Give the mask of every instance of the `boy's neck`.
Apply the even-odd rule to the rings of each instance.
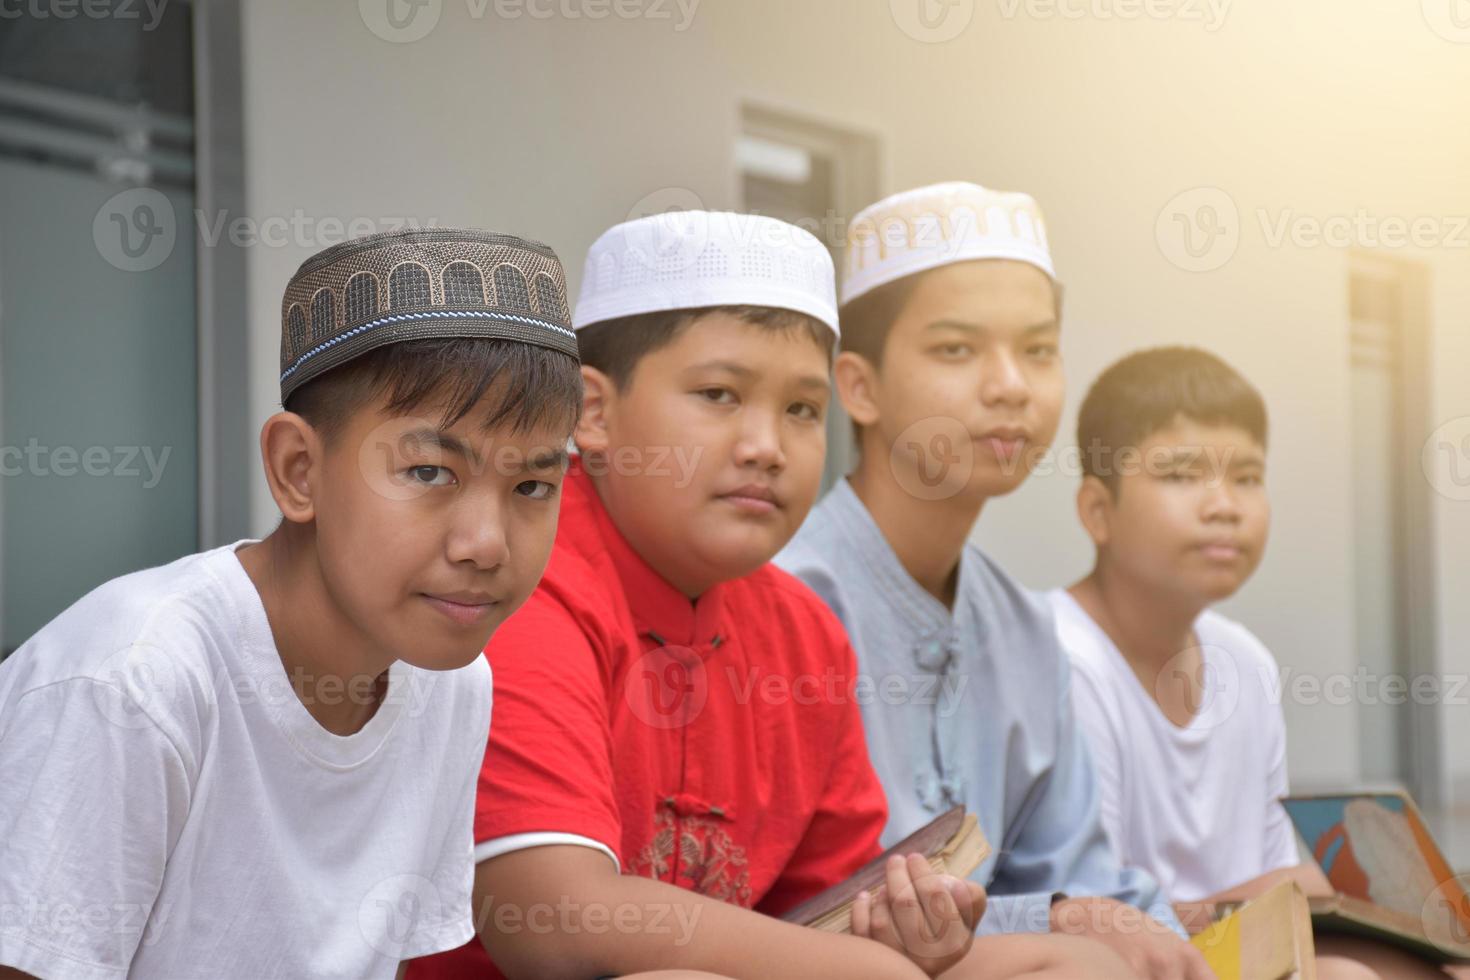
[[[1092,573],[1069,588],[1069,592],[1114,643],[1148,692],[1174,724],[1186,726],[1199,702],[1198,678],[1201,656],[1193,625],[1209,604],[1162,590],[1131,577],[1100,555]],[[1187,692],[1178,690],[1178,684],[1160,684],[1165,669],[1182,671],[1181,676],[1191,681]]]
[[[900,486],[887,462],[887,455],[864,451],[858,467],[848,478],[849,484],[870,515],[903,567],[914,581],[948,608],[952,608],[956,592],[959,564],[969,535],[986,500],[957,496],[941,500],[920,500]]]
[[[275,646],[293,690],[313,719],[330,733],[344,737],[360,731],[374,715],[386,692],[392,658],[361,653],[370,648],[366,642],[353,642],[358,632],[332,601],[324,584],[315,552],[302,529],[282,526],[260,542],[235,553],[259,594],[270,625]]]

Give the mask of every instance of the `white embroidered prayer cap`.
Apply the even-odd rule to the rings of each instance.
[[[760,306],[793,310],[810,316],[838,332],[834,266],[828,251],[811,232],[777,219],[759,215],[690,210],[659,213],[621,223],[604,232],[591,247],[586,258],[579,299],[571,322],[576,330],[611,319],[653,312],[714,306]]]
[[[979,259],[1011,259],[1030,263],[1056,279],[1042,216],[1036,201],[1025,193],[996,191],[968,182],[944,182],[894,194],[862,210],[849,225],[840,300],[843,305],[877,287],[909,275],[958,262]]]

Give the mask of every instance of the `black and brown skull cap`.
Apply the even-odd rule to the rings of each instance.
[[[546,245],[509,235],[471,229],[435,228],[377,234],[348,241],[324,250],[303,263],[286,287],[282,307],[280,378],[282,403],[300,385],[362,354],[388,344],[423,338],[491,338],[542,346],[577,358],[577,343],[570,322],[564,270],[556,254]]]

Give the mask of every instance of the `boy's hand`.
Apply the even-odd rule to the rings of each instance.
[[[1199,951],[1166,926],[1138,909],[1109,898],[1090,897],[1064,900],[1051,907],[1051,924],[1054,932],[1086,937],[1102,943],[1121,956],[1142,980],[1215,980],[1215,976]]]
[[[935,872],[922,855],[890,858],[886,866],[887,884],[874,895],[864,891],[855,898],[852,913],[853,934],[875,939],[903,953],[930,976],[937,976],[964,958],[973,943],[974,933],[986,909],[986,893],[980,885]]]

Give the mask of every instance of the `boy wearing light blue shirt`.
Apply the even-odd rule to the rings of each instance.
[[[834,367],[838,391],[856,427],[861,456],[856,470],[821,502],[776,562],[817,590],[844,622],[870,685],[859,690],[868,744],[891,807],[884,843],[892,844],[956,803],[976,814],[995,851],[974,875],[991,895],[981,932],[1066,932],[1098,940],[1120,954],[1142,977],[1208,978],[1202,958],[1175,934],[1179,925],[1146,872],[1121,868],[1101,826],[1097,782],[1070,707],[1069,670],[1046,603],[1020,586],[967,539],[985,501],[1016,489],[1048,446],[1059,423],[1064,387],[1058,348],[1060,300],[1040,213],[1031,197],[950,182],[894,195],[859,213],[850,228],[842,295],[842,351]]]

